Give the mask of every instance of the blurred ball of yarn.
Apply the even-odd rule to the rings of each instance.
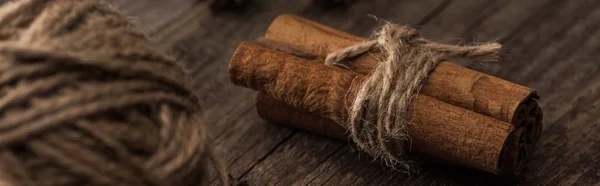
[[[186,85],[186,75],[171,57],[156,52],[144,34],[135,30],[133,25],[106,3],[92,0],[21,0],[8,2],[0,8],[0,183],[10,185],[200,185],[207,180],[208,165],[216,161],[208,141],[205,128],[199,116],[199,105],[191,90]],[[224,168],[215,163],[222,180],[226,182]]]

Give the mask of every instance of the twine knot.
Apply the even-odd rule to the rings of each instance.
[[[488,43],[471,46],[458,46],[432,42],[420,37],[417,30],[408,26],[386,23],[375,34],[374,39],[330,53],[325,60],[327,65],[343,65],[343,61],[363,54],[375,48],[382,52],[382,59],[360,87],[349,109],[349,117],[346,124],[352,138],[360,148],[377,158],[382,158],[388,165],[395,167],[401,164],[407,171],[414,162],[405,155],[408,150],[405,146],[410,139],[407,128],[410,123],[412,114],[410,108],[411,103],[430,74],[440,62],[452,57],[458,57],[475,60],[486,61],[498,61],[501,45],[497,43]]]

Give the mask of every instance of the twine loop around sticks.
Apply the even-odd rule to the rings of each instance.
[[[375,39],[330,53],[325,60],[327,65],[341,64],[344,60],[361,55],[373,49],[379,49],[383,54],[382,59],[360,87],[355,98],[349,109],[349,117],[347,123],[348,129],[352,138],[360,148],[377,158],[382,158],[385,162],[394,167],[398,165],[404,166],[408,170],[413,162],[405,157],[405,151],[409,150],[405,145],[405,141],[410,141],[410,137],[406,130],[411,120],[411,114],[410,105],[429,75],[440,62],[451,57],[459,57],[469,59],[485,61],[498,61],[501,45],[497,43],[489,43],[472,46],[457,46],[432,42],[420,37],[416,29],[391,23],[387,23],[374,34]]]
[[[184,72],[171,57],[156,52],[144,34],[137,31],[134,26],[108,4],[93,0],[21,0],[9,2],[0,8],[0,183],[25,186],[44,185],[199,185],[208,181],[207,174],[211,159],[216,164],[224,184],[228,181],[224,169],[213,153],[205,127],[200,118],[198,99],[186,84]]]

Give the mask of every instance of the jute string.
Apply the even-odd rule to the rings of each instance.
[[[411,124],[412,113],[410,109],[411,103],[430,74],[439,63],[447,58],[458,57],[486,61],[498,61],[501,44],[489,43],[473,46],[460,46],[443,44],[429,41],[420,37],[416,29],[391,23],[387,23],[374,34],[375,39],[331,53],[326,57],[326,64],[331,65],[337,64],[343,65],[344,60],[361,55],[374,49],[382,51],[382,59],[373,70],[364,83],[360,86],[355,99],[352,103],[349,112],[349,117],[347,123],[351,137],[361,149],[378,158],[382,158],[389,165],[393,167],[402,166],[408,170],[414,162],[404,154],[411,147],[405,147],[406,142],[411,140],[406,128]]]
[[[6,3],[0,10],[0,183],[7,185],[35,186],[40,185],[200,185],[207,182],[208,164],[216,165],[223,184],[227,184],[225,169],[213,153],[204,125],[199,117],[199,105],[196,97],[185,83],[187,77],[171,57],[156,52],[145,35],[135,30],[133,25],[106,3],[90,0],[21,0]]]

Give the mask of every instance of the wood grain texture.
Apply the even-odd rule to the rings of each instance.
[[[505,0],[501,1],[461,0],[388,0],[358,1],[345,8],[327,11],[311,6],[311,0],[288,1],[284,0],[259,1],[251,5],[246,12],[212,15],[204,3],[193,0],[162,1],[158,0],[111,0],[127,14],[136,18],[144,29],[148,30],[165,49],[171,49],[195,78],[194,84],[204,109],[204,119],[209,125],[214,142],[225,160],[233,176],[252,185],[477,185],[512,184],[489,174],[436,164],[423,165],[423,173],[410,176],[388,168],[354,149],[349,143],[335,141],[324,137],[268,123],[256,115],[253,91],[231,85],[227,80],[227,63],[236,46],[243,40],[253,40],[262,35],[275,16],[284,13],[296,14],[359,36],[368,36],[377,22],[365,15],[374,14],[380,18],[413,25],[420,25],[424,38],[451,43],[497,40],[505,44],[504,61],[499,64],[483,65],[459,62],[474,69],[536,89],[543,98],[540,103],[545,115],[545,128],[533,158],[516,183],[526,185],[598,185],[600,181],[600,140],[597,136],[600,131],[600,74],[600,66],[597,61],[600,57],[600,2],[593,0]]]

